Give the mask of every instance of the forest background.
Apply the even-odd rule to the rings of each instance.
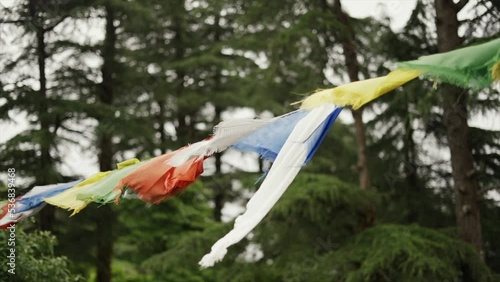
[[[6,273],[8,232],[0,232],[0,281],[472,281],[500,281],[500,120],[498,110],[500,99],[498,86],[480,91],[462,89],[419,78],[357,111],[344,110],[311,163],[307,165],[265,220],[244,241],[231,248],[223,262],[210,269],[200,270],[197,262],[228,229],[258,186],[254,181],[272,165],[253,155],[231,151],[208,158],[202,179],[185,192],[158,205],[148,205],[132,197],[122,199],[120,205],[91,206],[69,219],[69,212],[48,205],[37,216],[18,224],[16,275]],[[0,172],[15,167],[19,196],[33,186],[65,182],[114,168],[116,163],[130,158],[148,159],[208,137],[218,122],[235,117],[273,117],[295,109],[290,104],[319,89],[387,74],[398,62],[479,43],[500,37],[500,2],[493,0],[378,1],[381,5],[365,4],[376,9],[369,17],[354,17],[363,1],[315,0],[246,1],[238,0],[46,0],[2,0],[0,6]],[[7,198],[6,173],[1,174],[0,197]]]

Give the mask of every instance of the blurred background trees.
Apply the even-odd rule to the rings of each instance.
[[[228,151],[206,160],[206,173],[195,185],[177,197],[151,207],[134,198],[124,198],[119,206],[91,206],[69,220],[67,212],[46,207],[37,218],[18,225],[18,247],[25,257],[19,260],[18,281],[287,281],[498,281],[500,265],[500,207],[496,198],[500,180],[500,133],[480,123],[498,117],[499,92],[493,88],[477,92],[434,84],[428,80],[416,80],[361,109],[338,120],[311,163],[303,171],[269,215],[246,240],[231,248],[223,262],[208,270],[199,270],[197,262],[216,240],[227,231],[257,185],[253,182],[271,165],[251,155]],[[0,140],[0,169],[17,168],[20,188],[53,183],[89,176],[67,168],[68,159],[76,152],[85,151],[96,169],[111,170],[117,162],[134,157],[147,159],[209,136],[214,125],[226,118],[279,115],[294,109],[289,104],[317,89],[387,74],[398,62],[499,37],[500,8],[496,1],[418,0],[407,23],[395,32],[388,17],[353,19],[338,1],[147,0],[143,1],[99,0],[0,1],[0,124],[26,120],[26,126]],[[90,164],[71,159],[73,168],[83,168]],[[467,20],[457,21],[457,13],[468,12]],[[463,215],[464,205],[472,209]]]

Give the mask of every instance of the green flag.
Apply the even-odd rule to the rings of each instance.
[[[416,60],[399,63],[399,68],[423,70],[425,76],[441,81],[464,87],[479,89],[489,86],[495,81],[500,80],[500,38],[486,43],[438,54],[420,57]]]
[[[133,171],[143,163],[136,159],[132,159],[118,164],[118,169],[113,171],[108,175],[98,182],[90,186],[86,189],[82,191],[77,195],[77,199],[83,201],[90,201],[105,204],[113,202],[120,196],[121,191],[115,189],[120,182],[120,180],[126,176]]]

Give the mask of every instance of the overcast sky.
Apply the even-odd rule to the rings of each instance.
[[[343,0],[342,3],[343,8],[353,17],[357,17],[361,18],[371,16],[377,18],[386,13],[391,19],[391,27],[394,29],[398,29],[404,26],[416,4],[416,0],[387,0],[383,1],[379,0]]]

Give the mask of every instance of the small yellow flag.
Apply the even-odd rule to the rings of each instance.
[[[84,201],[77,199],[77,195],[82,191],[88,188],[93,184],[96,183],[108,175],[112,171],[107,171],[105,172],[100,172],[90,177],[79,183],[73,187],[59,194],[49,198],[45,198],[44,201],[52,205],[57,206],[61,208],[69,210],[73,210],[71,217],[86,207],[91,201]]]
[[[382,77],[359,81],[348,83],[335,88],[328,89],[317,92],[303,100],[300,108],[309,110],[327,103],[334,104],[338,106],[343,106],[350,105],[353,109],[357,109],[367,103],[416,78],[424,72],[420,70],[397,69]]]
[[[495,63],[492,68],[491,70],[493,82],[497,82],[500,81],[500,61],[496,63]]]

